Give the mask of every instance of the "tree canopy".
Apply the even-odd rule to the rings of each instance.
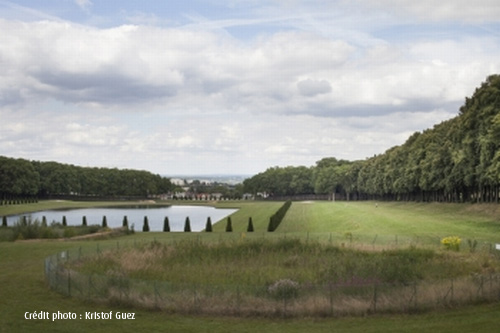
[[[498,202],[500,187],[500,75],[492,75],[475,91],[472,97],[466,99],[457,116],[422,132],[417,132],[410,136],[404,144],[388,149],[385,153],[360,161],[349,162],[333,158],[325,158],[319,161],[312,167],[273,167],[244,181],[245,190],[251,192],[265,192],[278,195],[314,194],[331,193],[348,200],[358,199],[414,200],[423,201],[479,201]]]
[[[169,192],[173,187],[169,179],[144,171],[137,170],[82,167],[54,162],[40,162],[9,158],[0,156],[0,198],[30,196],[46,197],[56,195],[103,196],[109,197],[118,196],[131,196],[142,197]]]

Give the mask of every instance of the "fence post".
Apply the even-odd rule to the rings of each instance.
[[[479,298],[483,298],[484,296],[483,283],[484,285],[484,279],[483,275],[481,275],[480,280],[479,286],[477,292],[477,297]]]
[[[237,287],[237,307],[236,307],[238,315],[240,312],[240,301],[241,303],[240,296],[240,288],[238,284]]]
[[[332,317],[334,315],[333,298],[333,286],[331,282],[329,284],[329,295],[330,309],[330,313]]]
[[[376,313],[377,309],[377,285],[375,284],[374,283],[373,296],[372,304],[373,308],[373,313]]]
[[[286,293],[283,293],[283,318],[286,318],[287,306],[287,297]]]
[[[417,284],[415,280],[413,283],[413,287],[412,294],[409,300],[409,309],[411,305],[411,303],[413,303],[413,307],[416,311],[417,307]]]

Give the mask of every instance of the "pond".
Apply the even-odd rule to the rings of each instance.
[[[137,207],[130,207],[70,209],[71,210],[50,210],[10,216],[6,218],[9,226],[14,225],[22,216],[31,217],[32,221],[41,221],[44,215],[49,225],[53,222],[61,223],[64,215],[66,217],[67,225],[82,225],[83,216],[86,216],[87,225],[101,225],[103,220],[103,216],[106,216],[107,223],[108,227],[112,228],[121,227],[123,222],[124,216],[127,216],[129,228],[134,225],[134,231],[141,231],[144,223],[144,217],[147,215],[150,231],[163,231],[164,218],[168,216],[171,231],[184,231],[186,217],[189,217],[192,231],[200,231],[205,228],[208,216],[210,217],[213,224],[237,211],[237,209],[218,208],[206,206],[174,206],[162,207],[141,206]]]

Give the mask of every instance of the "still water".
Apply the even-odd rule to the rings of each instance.
[[[121,207],[113,208],[93,208],[62,210],[50,210],[11,216],[7,218],[8,225],[10,226],[14,224],[23,216],[31,217],[32,221],[37,220],[41,222],[44,215],[49,225],[53,222],[62,222],[63,216],[65,216],[67,221],[67,225],[81,225],[83,216],[86,216],[87,221],[87,225],[101,224],[105,215],[108,227],[112,228],[121,227],[123,222],[124,216],[127,216],[129,228],[134,225],[134,231],[142,231],[145,216],[147,215],[150,231],[163,231],[164,218],[168,216],[171,231],[183,231],[185,223],[186,217],[189,217],[192,231],[200,231],[204,229],[209,216],[213,224],[237,211],[237,209],[226,209],[203,206],[170,206],[168,207],[143,207],[125,208]]]

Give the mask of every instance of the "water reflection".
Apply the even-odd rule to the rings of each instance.
[[[129,228],[134,225],[134,231],[142,231],[142,227],[144,222],[144,216],[148,217],[150,231],[163,231],[164,218],[168,216],[171,231],[183,231],[186,217],[189,217],[192,231],[200,231],[204,229],[206,224],[207,218],[210,217],[213,223],[224,218],[237,211],[237,209],[217,208],[205,206],[170,206],[166,207],[136,206],[131,207],[101,208],[70,209],[72,210],[50,210],[19,215],[9,216],[7,220],[9,226],[13,225],[23,216],[31,217],[32,220],[37,220],[42,221],[43,216],[45,216],[48,224],[55,222],[61,223],[64,215],[66,217],[67,225],[81,225],[84,215],[89,226],[95,224],[102,225],[103,216],[107,216],[106,217],[108,227],[113,228],[122,226],[124,216],[127,216]]]

